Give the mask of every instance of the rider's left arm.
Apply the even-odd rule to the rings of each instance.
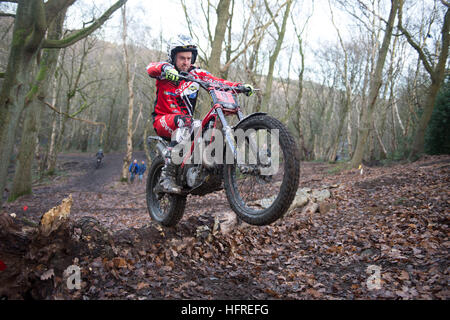
[[[160,76],[163,71],[164,67],[169,66],[170,64],[166,62],[153,62],[149,64],[146,69],[149,76],[153,78],[156,78]]]

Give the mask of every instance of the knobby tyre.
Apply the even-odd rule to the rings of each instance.
[[[256,174],[247,175],[241,172],[239,167],[236,163],[232,164],[226,164],[224,170],[224,185],[227,197],[231,207],[241,220],[253,225],[267,225],[279,219],[286,213],[295,197],[299,182],[300,168],[300,160],[298,148],[294,139],[287,129],[281,122],[274,118],[266,115],[262,115],[253,117],[241,123],[235,130],[241,129],[245,132],[250,129],[256,130],[255,138],[261,132],[265,132],[271,135],[276,128],[278,131],[279,142],[277,145],[279,151],[280,165],[278,172],[270,176],[259,176]],[[262,149],[259,143],[257,153],[267,149],[266,144]],[[267,190],[272,190],[273,194],[270,196],[264,195]],[[243,140],[247,145],[249,140]]]
[[[185,208],[186,200],[186,196],[171,194],[164,194],[160,200],[153,191],[158,183],[164,163],[164,161],[160,156],[153,161],[148,173],[146,189],[146,193],[147,207],[151,218],[158,223],[164,226],[169,227],[176,225],[183,215]]]

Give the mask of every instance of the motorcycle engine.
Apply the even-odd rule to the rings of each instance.
[[[200,174],[201,170],[199,166],[195,166],[188,169],[186,175],[186,182],[188,186],[188,187],[192,188],[200,183],[201,176]]]

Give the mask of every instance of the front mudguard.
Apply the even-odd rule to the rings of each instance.
[[[249,115],[248,115],[242,119],[235,125],[231,128],[234,130],[242,123],[256,116],[263,115],[267,115],[267,113],[261,112],[257,112],[253,113]]]

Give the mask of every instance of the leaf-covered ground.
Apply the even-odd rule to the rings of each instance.
[[[450,156],[423,157],[419,162],[398,164],[385,167],[364,167],[362,174],[360,170],[339,171],[339,164],[302,163],[300,187],[318,188],[331,186],[331,198],[320,205],[320,210],[311,214],[299,207],[271,226],[258,227],[241,224],[225,234],[214,228],[214,213],[230,210],[223,190],[204,197],[189,196],[186,213],[176,228],[163,229],[151,222],[146,208],[144,183],[129,185],[114,182],[119,172],[119,168],[107,169],[108,163],[96,172],[81,166],[85,158],[75,156],[61,160],[69,172],[67,180],[44,187],[37,187],[35,194],[4,205],[3,211],[16,214],[16,219],[29,224],[39,221],[41,215],[71,193],[74,201],[70,218],[75,221],[99,221],[90,224],[99,235],[107,234],[108,241],[98,241],[97,237],[85,236],[81,227],[75,230],[79,241],[87,243],[90,250],[73,259],[82,269],[82,289],[55,298],[76,299],[449,299],[449,208]],[[89,180],[101,182],[101,186],[82,186]],[[77,176],[70,181],[70,168],[76,168]],[[100,172],[103,178],[95,178]],[[55,281],[61,281],[56,274]],[[110,250],[103,250],[106,245]]]

